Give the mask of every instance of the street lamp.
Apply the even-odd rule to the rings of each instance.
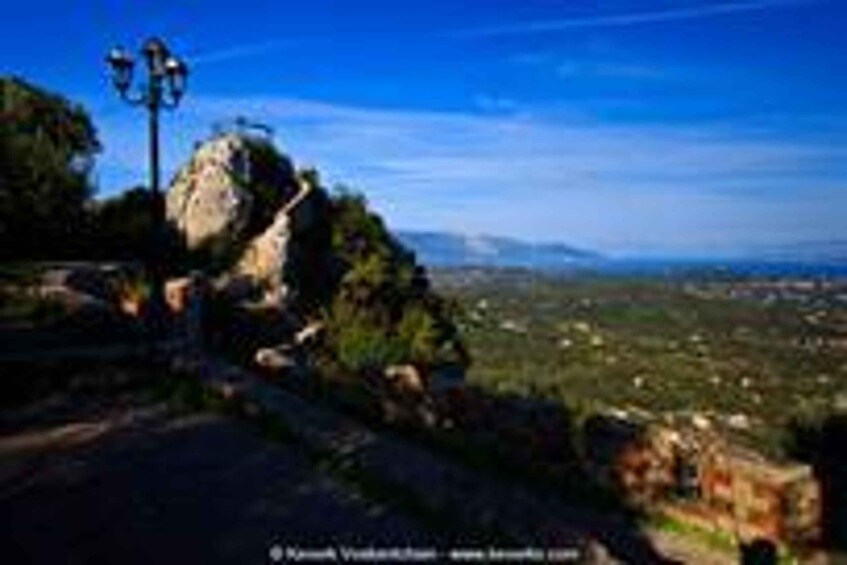
[[[184,62],[172,55],[163,41],[157,38],[151,38],[144,43],[141,54],[146,64],[148,77],[146,82],[142,82],[134,93],[130,91],[133,80],[134,61],[132,56],[122,48],[115,48],[110,51],[106,59],[111,70],[113,83],[121,98],[131,105],[146,107],[149,115],[149,148],[151,201],[153,222],[149,254],[147,260],[152,286],[149,306],[153,325],[156,330],[164,312],[163,267],[157,256],[164,239],[164,209],[159,180],[159,113],[161,109],[176,109],[186,89],[188,70]]]

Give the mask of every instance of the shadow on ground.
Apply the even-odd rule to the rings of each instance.
[[[404,545],[433,543],[432,535],[398,510],[366,500],[316,469],[308,457],[293,447],[266,442],[244,424],[212,415],[172,415],[162,406],[126,398],[108,403],[69,399],[76,409],[56,400],[12,414],[6,412],[0,444],[0,539],[6,563],[152,563],[157,562],[262,563],[273,543],[318,547],[328,543]]]

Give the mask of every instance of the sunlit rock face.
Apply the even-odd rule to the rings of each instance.
[[[268,141],[238,134],[226,134],[214,138],[200,145],[188,163],[176,176],[167,196],[167,218],[180,233],[189,251],[203,253],[215,271],[224,274],[225,285],[236,295],[260,297],[263,303],[284,305],[289,295],[285,282],[286,270],[290,268],[290,257],[296,234],[308,228],[312,214],[308,214],[313,197],[311,184],[296,174],[290,161],[278,153]]]
[[[291,240],[291,219],[287,213],[278,213],[273,223],[262,233],[248,243],[235,268],[235,273],[238,277],[247,278],[262,288],[264,292],[263,301],[270,303],[283,303],[289,294],[284,281]]]
[[[201,145],[189,161],[177,174],[168,192],[166,202],[166,213],[168,220],[182,233],[188,250],[195,250],[216,240],[236,241],[243,237],[248,226],[255,198],[247,188],[249,177],[249,145],[245,138],[235,135],[224,135],[211,140]]]
[[[306,213],[310,208],[310,201],[314,196],[314,188],[309,181],[303,178],[298,178],[297,185],[299,190],[277,211],[273,221],[264,231],[248,243],[236,267],[236,274],[245,275],[262,285],[266,292],[265,297],[266,301],[280,303],[286,301],[288,289],[285,284],[285,273],[291,266],[289,261],[292,238],[310,226],[311,215]]]

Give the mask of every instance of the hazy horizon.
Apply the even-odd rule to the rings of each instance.
[[[247,1],[233,6],[215,2],[130,6],[114,2],[79,3],[33,2],[9,5],[0,36],[6,72],[47,87],[87,106],[105,144],[95,173],[103,196],[146,181],[146,129],[143,115],[121,104],[110,85],[103,56],[116,43],[134,50],[149,35],[161,35],[191,66],[188,94],[181,108],[162,121],[164,176],[169,177],[216,121],[241,114],[275,127],[277,144],[299,164],[316,166],[329,184],[341,182],[363,191],[394,229],[458,232],[562,243],[610,254],[732,254],[750,248],[847,239],[842,210],[847,209],[847,77],[837,71],[847,51],[840,24],[847,12],[835,2],[804,0],[725,2],[574,2],[567,5],[480,2],[462,6],[439,1],[415,8],[383,2],[314,2],[284,6]]]

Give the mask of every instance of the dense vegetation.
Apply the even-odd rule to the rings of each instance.
[[[91,178],[96,155],[102,150],[95,127],[85,107],[15,77],[0,77],[0,243],[0,255],[4,260],[61,259],[105,259],[116,260],[142,259],[151,246],[152,206],[149,192],[143,187],[134,187],[115,197],[102,201],[94,200],[95,188]]]
[[[735,415],[736,426],[728,432],[756,447],[780,453],[789,421],[814,422],[847,403],[847,309],[837,290],[782,291],[768,290],[761,296],[742,295],[752,286],[743,280],[719,283],[691,280],[601,278],[555,279],[526,273],[477,275],[467,272],[436,275],[441,291],[459,300],[465,310],[461,325],[474,361],[468,378],[490,390],[545,397],[563,402],[581,414],[612,408],[655,414],[702,412],[719,427]]]
[[[368,210],[365,199],[361,196],[342,191],[330,201],[330,217],[332,254],[336,264],[335,290],[323,308],[323,317],[327,323],[329,338],[341,366],[348,370],[359,371],[401,362],[411,362],[424,369],[441,364],[467,365],[467,358],[451,317],[451,305],[431,291],[425,271],[415,260],[414,255],[402,247],[388,231],[379,217]]]
[[[2,257],[52,257],[72,255],[81,251],[87,224],[86,203],[92,192],[89,176],[95,155],[100,149],[94,126],[84,109],[59,96],[42,90],[18,78],[0,78],[0,236]]]

